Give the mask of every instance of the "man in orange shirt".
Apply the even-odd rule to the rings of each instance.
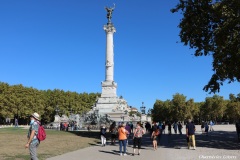
[[[128,155],[126,153],[126,143],[128,131],[125,129],[125,125],[126,126],[123,122],[118,130],[119,140],[119,144],[120,156],[124,155],[124,156]],[[123,148],[124,154],[122,154],[122,146]]]

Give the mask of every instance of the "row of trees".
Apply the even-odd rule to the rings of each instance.
[[[236,97],[233,93],[229,95],[229,100],[225,100],[222,96],[215,95],[212,97],[207,97],[204,102],[194,102],[194,99],[192,99],[186,100],[186,96],[178,93],[174,95],[172,100],[160,101],[162,100],[156,100],[156,101],[152,110],[152,115],[153,121],[183,121],[189,118],[194,119],[194,121],[199,123],[202,121],[207,121],[212,120],[217,122],[218,121],[229,120],[230,122],[234,122],[240,118],[240,95],[239,93]]]
[[[54,116],[58,107],[60,114],[64,114],[69,115],[71,112],[80,114],[88,112],[94,104],[99,93],[79,93],[61,90],[57,89],[51,90],[39,90],[32,88],[25,87],[21,85],[16,85],[10,86],[9,84],[0,82],[0,120],[4,121],[5,118],[17,118],[27,123],[28,116],[34,112],[38,112],[41,116],[42,122],[50,122],[54,120]],[[156,100],[151,113],[153,121],[183,121],[189,118],[191,118],[198,122],[204,121],[211,120],[217,121],[228,120],[232,122],[240,118],[240,93],[236,96],[232,94],[229,95],[229,100],[224,100],[222,96],[215,95],[212,97],[207,97],[204,102],[194,102],[194,99],[186,100],[186,96],[178,93],[174,95],[172,100],[160,101],[162,100]]]
[[[49,122],[54,120],[54,116],[56,113],[56,107],[58,107],[60,114],[65,114],[69,115],[71,111],[73,113],[78,113],[80,114],[89,111],[95,102],[96,101],[96,97],[100,95],[99,93],[82,93],[80,94],[76,92],[65,91],[57,89],[51,90],[39,90],[32,88],[25,87],[21,85],[14,85],[10,86],[9,84],[0,82],[0,118],[2,121],[6,118],[18,118],[26,121],[29,115],[35,112],[39,113],[43,122]]]

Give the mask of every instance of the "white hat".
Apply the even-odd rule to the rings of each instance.
[[[39,114],[35,112],[35,114],[34,112],[31,116],[35,118],[35,119],[39,121],[40,119],[40,118]]]

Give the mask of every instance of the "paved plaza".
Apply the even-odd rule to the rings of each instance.
[[[214,125],[214,132],[209,132],[208,136],[202,134],[200,130],[200,126],[197,125],[196,138],[196,142],[197,150],[188,150],[186,140],[185,129],[183,129],[183,135],[175,134],[173,133],[171,136],[167,134],[162,134],[161,141],[158,145],[158,150],[154,151],[152,147],[152,142],[149,134],[145,134],[143,138],[143,142],[142,146],[141,155],[132,156],[132,142],[130,139],[129,144],[130,144],[127,148],[128,152],[128,156],[119,156],[119,147],[117,143],[114,147],[113,145],[108,145],[105,147],[101,147],[100,143],[96,145],[92,143],[92,147],[85,148],[58,156],[47,159],[50,160],[80,160],[78,159],[87,160],[186,160],[209,159],[240,159],[240,143],[237,142],[236,134],[236,130],[234,125]],[[106,143],[109,144],[109,141]]]

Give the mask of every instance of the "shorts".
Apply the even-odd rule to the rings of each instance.
[[[136,148],[137,145],[139,150],[141,147],[142,137],[136,138],[138,137],[134,137],[133,142],[133,148]]]

